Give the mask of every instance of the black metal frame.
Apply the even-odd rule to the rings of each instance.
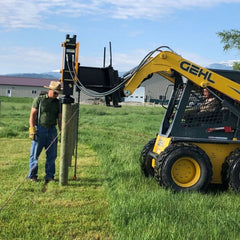
[[[94,67],[89,67],[79,66],[78,74],[78,78],[81,83],[86,88],[94,91],[98,93],[103,93],[108,91],[112,89],[118,85],[122,82],[122,80],[118,75],[118,71],[114,70],[111,66],[107,67],[100,68]],[[119,107],[118,103],[121,102],[122,92],[121,88],[113,93],[106,96],[105,95],[106,105],[110,107],[110,102],[112,101],[114,107]],[[76,90],[78,91],[80,90],[79,83],[77,83],[77,87]]]

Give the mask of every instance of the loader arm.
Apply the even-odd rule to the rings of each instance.
[[[177,72],[191,81],[197,85],[203,88],[210,87],[218,91],[223,93],[231,98],[235,100],[240,101],[240,84],[222,76],[208,69],[202,67],[194,63],[183,58],[175,53],[168,51],[163,51],[148,61],[138,70],[135,73],[126,83],[123,90],[125,96],[130,96],[141,83],[146,76],[153,73],[157,73],[172,82],[175,82],[174,72]]]

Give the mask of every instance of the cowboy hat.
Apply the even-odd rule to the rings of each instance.
[[[62,93],[61,83],[56,81],[51,81],[49,85],[50,86],[45,86],[43,87],[51,90],[60,94]]]

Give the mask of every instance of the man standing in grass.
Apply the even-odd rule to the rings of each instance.
[[[44,146],[46,151],[45,176],[45,182],[47,183],[54,180],[55,168],[55,160],[57,156],[57,131],[56,127],[57,123],[60,131],[61,129],[61,107],[59,99],[57,98],[61,91],[61,86],[60,82],[55,81],[51,81],[49,87],[45,86],[44,87],[49,89],[47,94],[36,97],[33,102],[30,114],[29,123],[29,136],[32,142],[30,153],[29,166],[29,171],[28,178],[32,181],[37,181],[38,173],[38,158]]]

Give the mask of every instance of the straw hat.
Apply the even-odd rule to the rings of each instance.
[[[49,85],[50,86],[45,86],[43,87],[51,90],[60,94],[62,93],[61,83],[56,81],[51,81]]]

